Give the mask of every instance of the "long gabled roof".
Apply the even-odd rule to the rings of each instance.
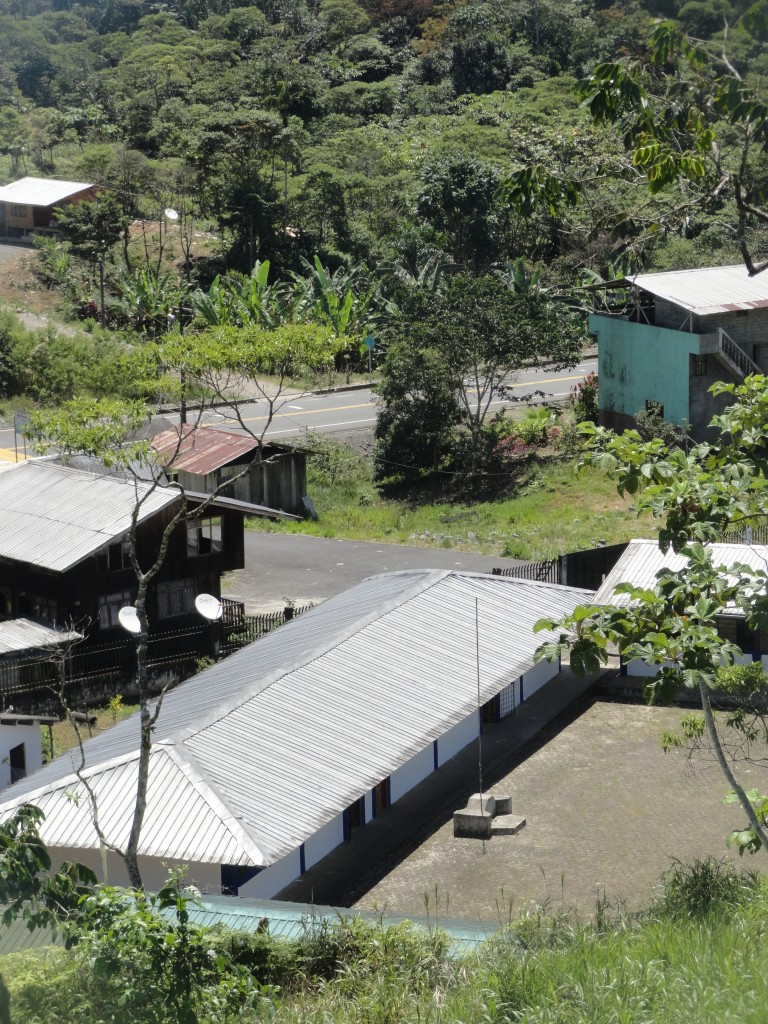
[[[743,263],[738,265],[635,275],[626,282],[697,315],[702,316],[768,307],[768,273],[750,277]]]
[[[678,571],[684,568],[688,561],[687,556],[671,551],[663,552],[659,547],[658,540],[634,539],[629,544],[594,596],[594,602],[601,605],[628,606],[632,601],[628,594],[614,594],[617,584],[627,582],[639,588],[652,588],[655,584],[658,573],[663,569]],[[714,565],[728,567],[740,563],[754,569],[768,569],[768,546],[762,545],[719,543],[706,545],[711,553]],[[737,609],[729,607],[723,610],[723,614],[744,614]]]
[[[178,489],[153,487],[143,482],[95,474],[46,461],[22,463],[0,473],[0,558],[24,563],[57,572],[66,571],[126,533],[131,528],[131,516],[137,500],[143,499],[138,521],[142,522],[178,499]]]
[[[203,862],[264,866],[279,860],[418,752],[473,712],[478,702],[475,614],[479,616],[480,701],[485,702],[532,667],[534,652],[547,635],[533,635],[532,626],[542,616],[559,616],[592,599],[593,593],[554,585],[468,573],[422,570],[373,576],[198,675],[166,695],[155,731],[150,770],[149,810],[140,845],[141,855]],[[76,848],[97,847],[87,798],[75,774],[76,754],[63,755],[10,789],[0,815],[6,815],[21,802],[33,802],[46,813],[41,836],[50,845]],[[102,824],[111,842],[125,843],[134,802],[139,723],[135,715],[85,744],[87,772],[99,799]]]
[[[53,179],[46,179],[28,176],[0,188],[0,201],[22,205],[38,206],[47,207],[86,190],[93,188],[94,184]]]

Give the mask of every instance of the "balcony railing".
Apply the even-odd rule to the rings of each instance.
[[[750,375],[762,373],[760,368],[746,353],[723,329],[719,327],[718,334],[718,353],[725,363],[732,367],[743,379]]]

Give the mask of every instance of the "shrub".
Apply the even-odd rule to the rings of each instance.
[[[670,448],[686,448],[690,439],[686,429],[676,424],[665,421],[660,408],[657,404],[651,403],[649,407],[636,413],[634,417],[636,428],[643,441],[660,440]]]
[[[537,446],[545,444],[549,438],[549,434],[555,420],[555,414],[549,409],[543,407],[534,410],[530,410],[524,419],[515,425],[515,432],[522,441],[528,445]]]
[[[754,698],[760,695],[764,700],[768,693],[768,675],[760,662],[750,662],[750,663],[722,667],[717,670],[716,677],[717,688],[733,696],[743,698]]]
[[[714,911],[729,911],[744,905],[756,894],[759,886],[759,874],[739,871],[732,862],[708,858],[702,860],[696,859],[687,865],[677,860],[661,878],[662,894],[653,909],[660,915],[675,918],[701,918]]]
[[[588,421],[598,423],[598,378],[597,373],[591,372],[571,390],[570,400],[577,421]]]

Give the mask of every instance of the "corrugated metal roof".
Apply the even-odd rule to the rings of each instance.
[[[92,183],[87,183],[50,179],[45,179],[28,176],[0,188],[0,202],[7,202],[16,204],[47,207],[83,191],[94,187]]]
[[[0,655],[40,649],[76,640],[81,638],[81,634],[76,632],[54,629],[25,618],[19,618],[0,622]]]
[[[662,552],[656,540],[634,539],[628,546],[595,595],[593,603],[625,607],[631,603],[628,594],[613,594],[618,583],[628,582],[638,587],[651,588],[655,585],[658,572],[664,569],[678,571],[686,566],[687,558],[672,551]],[[745,564],[751,568],[765,570],[768,566],[768,546],[739,544],[714,543],[707,546],[712,554],[714,565],[727,567],[737,563]],[[724,610],[733,614],[743,614],[734,608]]]
[[[364,793],[476,709],[475,600],[479,606],[480,688],[483,703],[532,667],[534,652],[546,635],[533,635],[532,625],[543,615],[557,616],[593,599],[592,592],[501,577],[423,570],[374,576],[212,667],[166,695],[156,730],[150,777],[150,810],[142,836],[142,852],[149,856],[235,864],[270,864],[290,852]],[[96,846],[96,840],[84,800],[76,807],[67,796],[73,786],[73,761],[65,755],[10,788],[0,815],[24,800],[37,803],[49,816],[42,826],[43,839],[51,846]],[[121,842],[133,807],[138,723],[134,716],[86,743],[87,770],[95,779],[107,817],[102,823],[109,837]],[[234,821],[246,837],[238,851]]]
[[[173,469],[199,475],[206,475],[259,448],[259,442],[251,437],[209,427],[194,427],[187,425],[182,428],[183,436],[179,439],[179,428],[172,428],[156,435],[152,440],[153,447],[159,452],[167,454],[173,463]]]
[[[768,306],[768,276],[761,274],[750,277],[744,264],[731,266],[707,268],[649,274],[639,274],[627,279],[634,285],[659,298],[664,299],[700,316],[764,307]]]
[[[251,933],[266,929],[273,938],[290,943],[327,924],[334,926],[345,920],[359,919],[384,928],[406,923],[418,930],[443,932],[449,936],[451,954],[463,955],[471,952],[499,931],[499,923],[440,916],[437,927],[434,918],[396,914],[382,914],[378,912],[281,901],[212,896],[205,894],[188,900],[187,907],[191,924],[202,928],[221,927],[240,932]],[[64,936],[60,933],[55,937],[48,927],[29,930],[24,919],[16,919],[0,931],[0,956],[26,949],[63,944]],[[175,924],[175,907],[158,910],[161,917]]]
[[[131,524],[131,516],[138,496],[146,495],[139,517],[140,523],[179,498],[177,490],[157,488],[151,491],[145,483],[90,473],[46,461],[21,463],[0,475],[0,557],[60,572],[69,569],[127,532]]]
[[[201,503],[210,501],[210,507],[228,509],[248,515],[273,519],[280,519],[286,521],[300,521],[301,517],[265,506],[243,501],[221,494],[211,499],[210,493],[192,491],[185,488],[185,493],[190,502]]]

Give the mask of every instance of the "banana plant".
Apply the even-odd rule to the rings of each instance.
[[[119,304],[129,320],[143,333],[156,337],[167,331],[169,326],[187,295],[187,288],[172,272],[160,273],[150,268],[143,268],[130,275],[123,275],[118,284],[120,295]]]
[[[305,275],[291,274],[294,286],[296,316],[299,322],[316,322],[330,327],[336,336],[357,335],[376,319],[373,309],[375,289],[367,283],[362,265],[358,264],[349,268],[340,267],[332,273],[323,265],[319,257],[315,255],[313,264],[303,260],[306,271]]]

